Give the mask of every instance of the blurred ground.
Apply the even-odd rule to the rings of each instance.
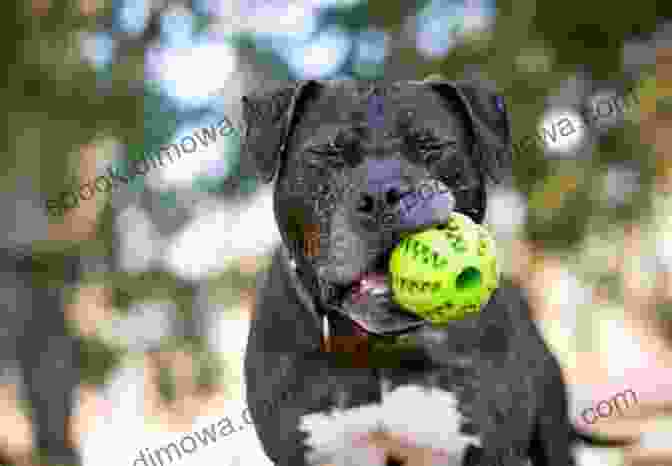
[[[226,387],[211,393],[199,394],[194,384],[192,362],[186,353],[159,353],[126,358],[102,389],[94,386],[79,386],[78,407],[71,430],[75,444],[83,451],[84,465],[132,465],[141,448],[157,449],[173,441],[177,441],[185,434],[208,426],[226,416],[236,421],[244,408],[241,367],[242,354],[247,333],[249,310],[249,302],[215,322],[211,328],[213,341],[217,342],[217,350],[226,357],[234,376],[227,379]],[[31,426],[17,399],[17,385],[4,383],[0,388],[0,443],[14,458],[21,459],[19,464],[27,466],[31,464],[27,458],[31,450]],[[185,455],[178,463],[185,465],[215,462],[224,465],[248,464],[261,465],[270,464],[261,451],[252,428],[248,428],[227,438],[220,438],[216,445],[201,446],[192,459]],[[99,288],[82,289],[80,302],[70,308],[72,318],[76,318],[83,334],[96,330],[96,322],[110,321],[111,310]],[[168,404],[161,400],[157,383],[159,376],[156,363],[160,360],[171,365],[177,377],[176,402]],[[135,323],[148,328],[155,325],[149,313],[147,321]]]
[[[233,369],[234,376],[227,379],[226,386],[211,393],[198,393],[193,381],[191,359],[184,353],[158,353],[126,358],[104,387],[80,386],[77,411],[71,431],[76,445],[83,451],[84,465],[133,464],[141,448],[157,449],[226,416],[236,419],[244,407],[241,371],[241,363],[252,300],[248,298],[233,310],[216,316],[210,328],[212,340]],[[632,370],[620,377],[614,377],[614,371],[623,366],[622,362],[596,352],[585,352],[577,357],[573,366],[566,366],[566,375],[572,386],[572,412],[578,426],[589,427],[579,421],[582,409],[623,390],[625,384],[637,393],[641,404],[627,411],[624,415],[602,420],[590,427],[595,431],[618,436],[632,436],[652,430],[659,432],[658,437],[651,435],[645,442],[646,458],[660,458],[658,465],[667,464],[669,438],[663,433],[672,431],[672,418],[665,420],[657,410],[654,418],[645,406],[672,399],[672,353],[657,340],[632,338],[625,331],[618,343],[619,354],[630,353]],[[19,407],[16,385],[5,384],[0,387],[0,445],[5,445],[12,457],[25,459],[17,465],[33,466],[26,458],[31,449],[31,433],[29,421]],[[207,447],[200,447],[196,456],[179,459],[180,464],[202,464],[210,458],[216,459],[218,463],[235,465],[239,461],[254,465],[270,464],[261,451],[253,431],[248,429]],[[112,320],[112,311],[101,288],[91,287],[81,289],[79,302],[68,309],[70,317],[76,320],[83,334],[95,333],[98,323]],[[159,393],[157,362],[169,363],[177,376],[176,401],[169,404],[161,400]],[[620,454],[613,452],[586,451],[580,454],[588,466],[593,456],[618,458]],[[540,289],[552,288],[552,267],[547,264],[545,278],[537,277]],[[157,324],[149,312],[145,323],[140,320],[134,324],[150,328]],[[255,266],[254,258],[241,262],[243,268]],[[611,341],[616,342],[616,334],[612,332]]]

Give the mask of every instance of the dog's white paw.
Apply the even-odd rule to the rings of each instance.
[[[435,388],[429,389],[414,385],[405,385],[385,395],[383,402],[344,410],[335,410],[330,413],[316,413],[303,416],[300,429],[308,434],[306,443],[312,450],[308,458],[312,464],[330,463],[339,466],[384,466],[389,452],[368,440],[371,433],[386,432],[398,440],[399,448],[408,451],[408,455],[431,456],[433,465],[458,466],[468,445],[472,444],[480,446],[480,438],[459,432],[463,419],[457,409],[458,401],[452,393]]]

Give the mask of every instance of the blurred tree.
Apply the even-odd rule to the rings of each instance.
[[[102,132],[113,134],[125,141],[142,140],[144,98],[136,77],[143,66],[142,55],[129,46],[129,54],[124,62],[110,70],[107,79],[102,80],[93,68],[81,59],[81,46],[79,32],[96,28],[96,15],[85,16],[78,3],[61,0],[52,2],[14,2],[8,5],[2,20],[7,40],[2,43],[6,72],[1,92],[5,106],[5,123],[2,141],[4,151],[12,156],[3,158],[3,184],[12,185],[19,176],[28,174],[36,183],[41,192],[58,193],[63,189],[63,181],[69,174],[70,163],[68,155]],[[95,12],[103,15],[105,10]]]
[[[178,118],[197,118],[205,114],[203,110],[179,113],[177,107],[145,80],[145,54],[160,36],[160,20],[171,2],[153,2],[145,22],[140,20],[140,31],[121,27],[120,16],[124,1],[32,0],[25,2],[12,2],[6,6],[2,19],[6,39],[1,46],[5,63],[0,94],[5,105],[2,145],[2,184],[6,193],[24,193],[22,182],[30,184],[29,189],[40,199],[36,209],[46,218],[45,200],[58,198],[59,194],[71,190],[78,191],[80,186],[97,175],[96,151],[90,145],[97,137],[112,137],[120,141],[129,157],[135,157],[168,141],[176,129]],[[108,204],[98,216],[93,201],[82,202],[63,217],[49,217],[49,231],[28,242],[30,254],[39,258],[45,270],[35,270],[33,276],[40,283],[63,281],[63,264],[72,256],[103,258],[112,248],[112,213]],[[82,339],[81,354],[83,382],[92,381],[100,383],[119,359],[124,350],[111,348],[94,339]],[[114,287],[115,278],[105,274],[103,282]],[[17,228],[16,236],[27,235],[25,230]],[[204,21],[200,21],[196,30],[202,30]],[[108,54],[104,41],[110,46]]]

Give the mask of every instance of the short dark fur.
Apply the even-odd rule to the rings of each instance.
[[[299,418],[306,413],[381,401],[381,376],[397,385],[414,381],[431,382],[459,394],[461,413],[470,421],[464,428],[481,433],[483,449],[469,457],[482,456],[483,465],[523,465],[529,456],[535,466],[570,466],[570,436],[565,389],[559,365],[539,335],[522,291],[506,281],[480,314],[429,331],[424,322],[401,311],[388,296],[354,303],[343,299],[346,289],[364,273],[380,269],[402,234],[443,223],[453,209],[481,222],[485,211],[486,179],[499,180],[508,168],[511,139],[506,111],[495,93],[472,84],[441,81],[403,82],[386,85],[353,81],[303,82],[270,94],[244,98],[245,154],[255,159],[262,179],[269,183],[275,176],[274,211],[287,253],[295,260],[297,275],[292,274],[282,250],[276,253],[266,279],[261,281],[245,359],[248,401],[265,453],[279,465],[304,465],[303,433],[298,430]],[[348,322],[355,322],[373,336],[406,333],[414,336],[421,358],[433,364],[419,364],[410,353],[385,367],[347,367],[341,354],[323,351],[320,315],[328,313],[336,334],[348,334]],[[400,204],[428,181],[444,188],[432,199],[415,199],[412,209],[400,209]],[[372,124],[370,95],[382,96],[381,123]],[[304,234],[309,230],[319,232],[317,252],[306,255]],[[300,280],[315,307],[312,312],[295,288]],[[431,337],[437,333],[446,338],[440,343]],[[389,170],[390,180],[376,177]],[[268,405],[278,407],[269,413],[263,409]]]

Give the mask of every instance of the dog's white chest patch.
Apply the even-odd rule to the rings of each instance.
[[[476,436],[466,435],[460,432],[460,428],[466,421],[458,410],[458,401],[453,393],[436,388],[426,388],[415,385],[407,385],[398,388],[385,396],[381,407],[385,424],[393,432],[407,432],[419,442],[425,443],[435,448],[441,448],[453,451],[462,451],[470,442],[480,447],[480,438]]]
[[[328,414],[317,413],[303,416],[300,429],[309,435],[305,442],[313,450],[308,457],[312,464],[330,463],[338,466],[353,465],[385,466],[386,449],[391,450],[390,446],[380,447],[380,443],[370,441],[370,434],[383,432],[394,438],[394,446],[409,454],[429,455],[432,465],[459,466],[468,445],[481,446],[480,437],[463,434],[460,429],[466,421],[458,410],[458,401],[452,393],[435,388],[426,388],[415,385],[405,385],[385,394],[382,402],[345,410],[336,410]]]

